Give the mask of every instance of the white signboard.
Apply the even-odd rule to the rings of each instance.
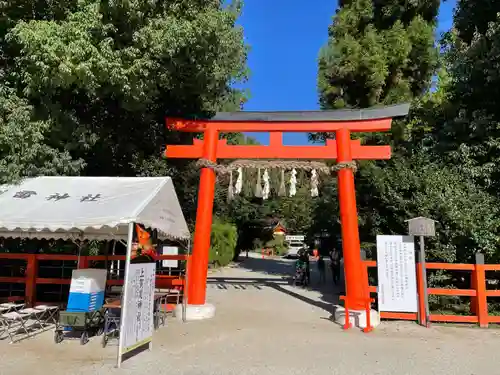
[[[140,263],[138,264],[130,264],[128,271],[128,276],[124,285],[124,295],[126,300],[122,302],[122,310],[120,334],[120,343],[119,354],[120,356],[142,346],[151,342],[154,326],[154,320],[153,316],[154,310],[155,277],[156,273],[156,263]]]
[[[305,240],[305,236],[301,235],[286,235],[285,237],[285,241],[291,242],[292,241],[303,241]]]
[[[396,312],[418,312],[416,277],[415,250],[414,241],[413,236],[385,235],[379,235],[377,238],[377,259],[378,281],[378,301],[379,311]]]
[[[178,247],[168,246],[163,246],[162,249],[162,255],[178,255],[179,253],[179,249]],[[178,266],[178,260],[163,260],[162,262],[162,266],[166,268],[177,268]]]

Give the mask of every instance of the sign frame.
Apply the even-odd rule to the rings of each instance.
[[[149,300],[148,309],[150,315],[149,320],[151,325],[149,329],[150,333],[149,337],[144,338],[126,348],[126,333],[126,328],[129,312],[128,303],[131,298],[132,287],[131,286],[131,258],[134,229],[134,224],[133,222],[128,225],[128,234],[124,282],[123,287],[123,293],[121,303],[120,330],[117,358],[117,367],[120,368],[123,360],[123,356],[144,345],[148,345],[149,349],[152,349],[152,337],[154,329],[154,300],[155,286],[156,266],[156,262],[148,263],[141,263],[133,264],[134,268],[144,268],[147,273],[149,267],[150,268],[149,272],[153,275],[152,280],[151,295]]]
[[[285,235],[285,240],[286,242],[297,241],[305,241],[306,236],[304,235]]]
[[[419,236],[434,237],[435,235],[435,220],[429,218],[423,217],[417,217],[405,221],[408,223],[408,231],[409,235],[415,236]]]
[[[415,244],[413,236],[393,235],[377,235],[377,262],[378,284],[378,307],[379,311],[397,312],[418,312],[418,290],[416,276]]]
[[[411,219],[405,221],[408,222],[408,231],[411,236],[419,237],[420,248],[419,249],[419,261],[421,269],[423,288],[423,294],[425,307],[425,311],[419,311],[420,316],[419,318],[420,324],[429,327],[430,321],[430,314],[428,298],[426,259],[425,246],[425,237],[435,237],[435,225],[436,221],[432,219],[424,217],[418,217]]]
[[[177,246],[162,246],[162,255],[179,255],[179,247]],[[167,268],[175,268],[179,267],[179,260],[173,259],[175,260],[169,259],[164,259],[166,260],[162,260],[162,267]]]

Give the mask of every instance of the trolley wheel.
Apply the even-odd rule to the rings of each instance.
[[[104,330],[104,326],[100,325],[97,329],[95,334],[97,335],[95,336],[99,336],[103,334]]]
[[[81,345],[85,345],[89,340],[89,336],[87,331],[83,331],[81,334],[80,339],[80,343]]]
[[[105,334],[104,333],[102,340],[102,347],[105,348],[107,344],[108,340],[108,336]]]
[[[61,343],[64,339],[64,333],[62,331],[56,330],[54,333],[54,342],[57,344]]]

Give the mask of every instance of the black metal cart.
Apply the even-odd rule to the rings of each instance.
[[[110,338],[114,337],[119,338],[121,315],[121,299],[107,300],[103,307],[105,312],[104,314],[105,318],[103,333],[102,338],[102,347],[105,348]]]
[[[61,311],[59,315],[59,319],[56,325],[54,336],[54,340],[56,344],[61,342],[64,340],[65,336],[64,332],[68,331],[74,333],[79,334],[80,344],[85,345],[89,340],[89,336],[98,335],[102,334],[104,327],[104,309],[100,309],[92,312],[66,311]]]

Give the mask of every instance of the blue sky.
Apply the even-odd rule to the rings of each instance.
[[[246,41],[251,47],[248,64],[251,72],[250,81],[245,85],[250,91],[251,97],[244,110],[251,111],[312,110],[318,109],[318,98],[316,88],[317,66],[317,58],[320,48],[327,42],[327,30],[337,7],[337,1],[321,0],[310,0],[307,4],[302,0],[245,0],[242,17],[238,22],[244,27]],[[452,24],[453,10],[457,0],[447,0],[441,5],[438,32],[447,31]],[[307,143],[307,135],[300,133],[285,134],[284,144],[298,145]],[[262,133],[250,134],[264,144],[268,143],[269,135]]]

